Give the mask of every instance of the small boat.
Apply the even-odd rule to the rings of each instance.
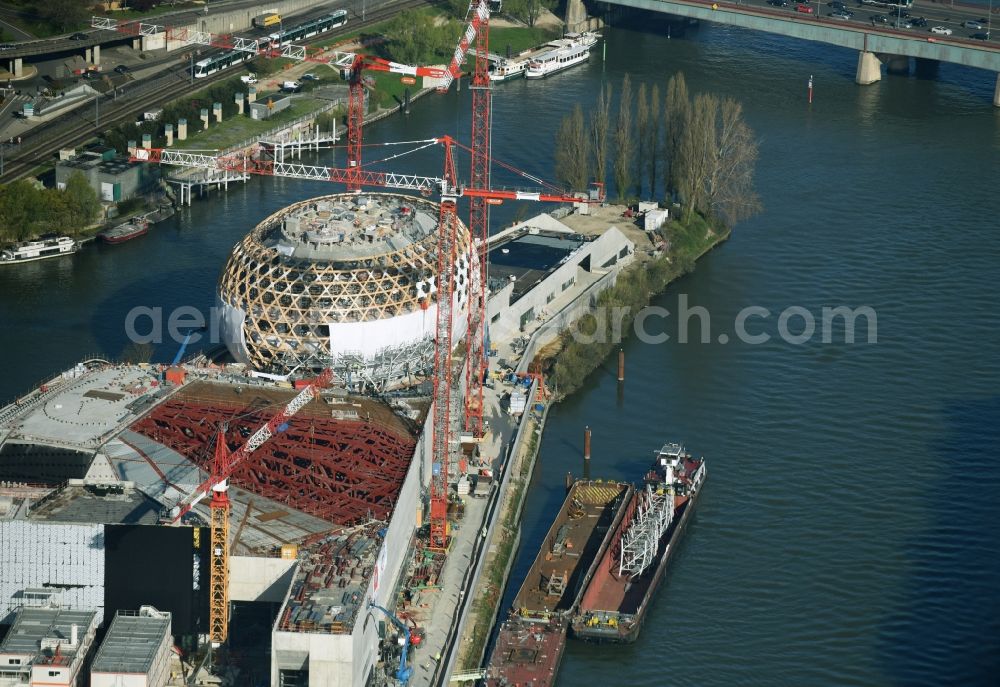
[[[142,218],[135,218],[131,222],[125,223],[99,233],[99,236],[104,243],[113,244],[122,243],[139,237],[148,233],[149,222]]]
[[[155,224],[167,219],[175,214],[175,210],[173,204],[169,202],[162,202],[155,211],[146,215],[145,216],[149,222]]]
[[[566,34],[564,38],[551,42],[552,49],[530,58],[525,71],[525,79],[538,79],[587,61],[591,49],[597,42],[600,36],[592,32]]]
[[[490,80],[496,82],[501,82],[513,79],[524,75],[528,62],[526,59],[522,60],[512,59],[503,59],[491,68],[489,76]]]
[[[22,242],[0,252],[0,264],[12,264],[52,258],[75,253],[79,248],[79,244],[69,237],[62,236],[39,240]]]

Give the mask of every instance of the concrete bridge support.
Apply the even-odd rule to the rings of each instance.
[[[15,80],[24,77],[23,64],[23,58],[14,58],[9,60],[8,70]]]
[[[856,73],[856,83],[860,85],[868,85],[880,81],[881,77],[881,63],[875,53],[867,51],[860,51]]]
[[[90,65],[100,65],[100,45],[94,45],[93,47],[85,50],[85,61]]]

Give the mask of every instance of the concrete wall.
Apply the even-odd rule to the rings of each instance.
[[[269,558],[250,556],[230,556],[229,594],[232,601],[251,601],[282,602],[293,578],[296,561],[277,558]]]
[[[263,3],[251,7],[225,12],[209,14],[186,26],[191,30],[206,31],[213,33],[224,34],[247,30],[252,27],[252,18],[268,10],[275,10],[284,18],[295,14],[318,9],[325,5],[334,10],[333,3],[316,2],[316,0],[273,0],[269,2]],[[179,47],[172,42],[168,49]]]

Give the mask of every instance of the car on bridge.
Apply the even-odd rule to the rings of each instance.
[[[878,24],[888,24],[889,20],[887,16],[881,14],[871,15],[870,19],[873,25]]]
[[[787,0],[767,0],[768,4],[777,7],[784,7],[788,6]]]
[[[832,12],[828,13],[828,16],[834,18],[844,20],[849,20],[853,14],[851,12],[844,10],[839,10]]]
[[[846,4],[840,0],[833,0],[827,3],[827,6],[836,10],[846,10]]]
[[[986,28],[985,25],[978,20],[967,20],[962,24],[963,28],[980,30]]]
[[[798,4],[796,7],[796,12],[808,14],[813,14],[814,10],[810,5],[804,4]]]
[[[910,17],[909,22],[915,27],[927,27],[927,20],[922,17]]]
[[[91,38],[87,33],[78,32],[71,35],[70,38],[72,40],[88,40]]]
[[[989,40],[991,34],[987,33],[976,33],[970,35],[970,38],[976,40],[980,40],[984,41]]]
[[[935,26],[930,29],[930,32],[939,35],[952,35],[953,32],[952,29],[942,26]]]

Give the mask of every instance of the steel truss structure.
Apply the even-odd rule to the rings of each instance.
[[[635,578],[642,574],[655,560],[660,541],[671,525],[674,512],[674,497],[672,488],[660,485],[655,488],[651,485],[647,485],[646,490],[636,510],[634,518],[623,534],[619,556],[619,575]]]

